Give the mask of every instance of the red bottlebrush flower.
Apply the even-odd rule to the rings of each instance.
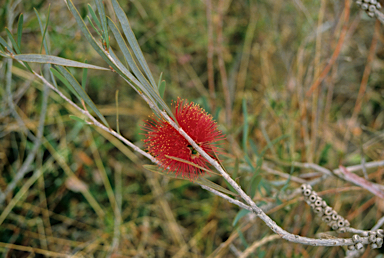
[[[144,142],[148,152],[158,160],[162,168],[169,170],[177,175],[181,173],[183,177],[185,176],[192,180],[204,173],[201,169],[185,162],[170,158],[182,159],[202,167],[207,168],[207,162],[188,142],[182,135],[167,122],[164,119],[160,120],[153,116],[145,122],[143,129],[146,131]],[[218,149],[216,142],[223,139],[224,135],[217,128],[217,124],[209,114],[197,104],[184,100],[178,99],[174,108],[173,112],[176,119],[181,128],[206,152],[212,157],[215,157],[215,153]]]

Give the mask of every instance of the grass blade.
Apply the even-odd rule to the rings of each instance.
[[[17,43],[20,50],[21,50],[21,39],[22,35],[23,21],[23,15],[21,12],[18,22],[17,38]]]
[[[49,55],[33,54],[23,54],[21,55],[15,55],[14,58],[21,61],[37,63],[46,63],[64,66],[74,67],[85,68],[110,71],[110,69],[93,65],[88,64],[75,61],[59,57]]]
[[[108,123],[104,117],[100,112],[88,95],[69,71],[65,68],[62,66],[57,66],[58,69],[73,87],[75,90],[80,96],[97,115],[107,127],[110,127]]]

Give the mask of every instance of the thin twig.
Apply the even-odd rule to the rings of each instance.
[[[228,196],[220,192],[209,187],[205,185],[200,185],[202,188],[213,193],[218,196],[224,198],[222,199],[226,199],[229,202],[234,204],[240,207],[241,208],[251,211],[252,211],[252,208],[249,206],[243,203]]]
[[[338,238],[334,239],[316,239],[304,237],[292,234],[286,231],[280,227],[268,216],[256,205],[253,201],[232,178],[227,174],[217,161],[207,154],[182,128],[178,127],[172,119],[163,111],[161,111],[163,118],[179,132],[194,148],[201,155],[214,167],[219,171],[222,176],[235,190],[252,209],[253,213],[257,216],[264,221],[264,222],[270,229],[276,233],[282,238],[291,242],[298,243],[315,246],[341,246],[352,245],[353,243],[352,239],[342,239]],[[362,243],[367,245],[368,239],[365,244],[365,242]]]

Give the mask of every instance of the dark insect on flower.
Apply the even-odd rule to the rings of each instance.
[[[145,122],[143,129],[146,133],[144,142],[148,152],[156,158],[160,163],[161,167],[175,173],[193,180],[205,172],[192,164],[194,164],[207,169],[207,162],[189,143],[182,135],[167,122],[164,119],[160,120],[153,115],[150,119]],[[197,104],[184,100],[178,99],[173,110],[175,118],[180,126],[200,147],[212,157],[215,157],[215,153],[218,149],[216,142],[223,139],[224,135],[217,128],[217,124],[209,114]]]

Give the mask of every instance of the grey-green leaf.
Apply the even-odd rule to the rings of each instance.
[[[10,39],[13,46],[16,52],[16,53],[20,54],[20,50],[17,43],[16,42],[13,37],[11,33],[8,28],[5,28],[7,34],[9,39]]]
[[[163,80],[160,84],[159,89],[159,93],[161,98],[165,97],[164,96],[164,95],[166,84],[165,80]]]
[[[33,54],[24,54],[20,55],[15,55],[14,58],[21,61],[37,63],[47,63],[64,66],[74,67],[85,68],[110,71],[108,70],[111,70],[103,67],[88,64],[75,61],[59,57],[49,55]]]
[[[132,30],[129,22],[128,19],[123,10],[119,4],[116,0],[112,0],[112,3],[117,17],[120,23],[126,37],[135,55],[152,85],[154,87],[156,87],[156,83],[155,83],[154,79],[142,52],[134,34]]]
[[[57,77],[60,81],[64,83],[65,86],[76,96],[79,101],[81,101],[81,97],[79,95],[74,89],[72,86],[64,76],[58,71],[51,67],[50,70],[53,75]]]
[[[15,54],[15,53],[12,48],[13,47],[10,47],[4,39],[0,36],[0,44],[2,44],[6,49],[7,47],[7,49],[10,53]]]
[[[95,0],[98,11],[100,18],[103,30],[103,38],[106,44],[108,50],[109,46],[109,43],[108,30],[106,18],[104,7],[104,6],[101,0]]]
[[[88,4],[88,7],[87,5],[89,12],[90,13],[98,28],[99,29],[101,30],[101,26],[100,22],[97,17],[95,13],[90,4]]]
[[[236,225],[240,219],[246,215],[246,214],[250,213],[250,211],[243,209],[241,209],[237,214],[233,221],[232,226],[236,226]]]
[[[21,49],[21,39],[22,35],[23,19],[23,15],[21,12],[18,22],[17,38],[17,42],[20,49]]]
[[[110,127],[108,123],[104,117],[100,112],[88,95],[69,71],[65,68],[62,66],[57,66],[58,69],[74,88],[76,91],[85,102],[97,115],[103,122],[106,125],[104,126]]]

